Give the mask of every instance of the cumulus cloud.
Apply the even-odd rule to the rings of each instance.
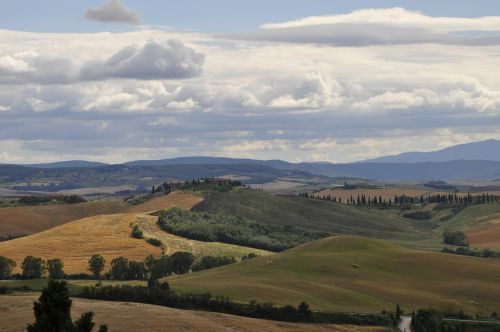
[[[500,76],[491,74],[499,70],[497,48],[482,45],[388,44],[374,46],[341,47],[303,43],[283,43],[223,41],[212,36],[166,31],[141,30],[121,33],[44,34],[0,30],[0,154],[29,162],[44,159],[88,159],[118,162],[133,159],[146,159],[185,155],[243,156],[266,159],[351,161],[414,149],[431,149],[437,144],[449,144],[487,138],[500,138]]]
[[[59,83],[68,82],[74,79],[77,75],[75,66],[70,59],[66,58],[43,55],[36,52],[21,52],[19,53],[0,55],[0,82],[9,83],[24,83],[28,82],[41,83]]]
[[[168,40],[164,42],[149,41],[142,47],[129,46],[121,50],[105,61],[92,61],[85,64],[82,69],[82,77],[89,79],[112,78],[155,79],[178,79],[194,77],[201,74],[205,56],[177,40]]]
[[[76,54],[64,51],[58,57],[33,51],[25,52],[16,52],[9,54],[0,54],[0,83],[21,84],[31,83],[50,84],[66,84],[92,80],[103,80],[121,78],[145,80],[164,79],[177,79],[192,78],[201,74],[205,57],[203,53],[199,52],[179,41],[174,39],[170,39],[163,41],[149,41],[141,46],[127,46],[111,55],[106,60],[90,59],[79,59]]]
[[[119,0],[109,0],[100,6],[88,8],[85,14],[85,17],[90,20],[101,22],[126,23],[136,24],[140,22],[140,14],[137,12],[129,9]]]
[[[412,11],[397,7],[385,9],[367,9],[357,10],[347,14],[308,17],[292,21],[279,23],[270,23],[262,25],[259,30],[253,33],[225,36],[230,38],[298,43],[313,43],[343,46],[386,45],[395,44],[417,44],[426,43],[476,45],[500,45],[500,16],[495,16],[472,18],[442,17],[432,17],[417,11]]]

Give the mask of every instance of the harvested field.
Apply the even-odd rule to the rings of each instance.
[[[328,325],[316,325],[296,324],[242,317],[216,313],[195,311],[180,310],[166,307],[135,303],[99,301],[80,299],[73,299],[73,305],[72,316],[74,321],[84,312],[91,311],[95,312],[95,319],[96,325],[107,324],[110,331],[142,332],[147,331],[215,331],[255,331],[278,332],[298,331],[313,332],[333,331],[344,332],[358,331],[356,327]],[[0,331],[7,331],[12,332],[25,331],[27,324],[34,321],[33,308],[33,303],[38,297],[31,294],[31,296],[0,296]]]
[[[132,206],[120,200],[94,201],[75,204],[56,204],[0,208],[0,235],[19,234],[32,234],[64,224],[68,222],[101,214],[134,213],[146,213],[176,206],[185,209],[189,209],[198,203],[203,199],[202,196],[192,193],[175,192],[171,194],[154,198],[140,205]]]

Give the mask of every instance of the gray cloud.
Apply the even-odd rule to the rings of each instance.
[[[375,45],[393,45],[416,44],[431,43],[447,45],[468,45],[472,46],[489,45],[500,45],[500,35],[486,36],[479,34],[465,35],[435,32],[422,28],[395,28],[387,25],[375,24],[342,24],[326,24],[297,27],[260,29],[253,33],[229,34],[221,35],[220,38],[260,41],[272,41],[292,43],[304,43],[325,44],[335,46],[357,47]]]
[[[164,41],[149,41],[143,46],[127,46],[105,60],[89,60],[78,63],[73,61],[70,54],[65,57],[60,56],[56,57],[37,53],[24,52],[12,54],[0,55],[0,84],[25,84],[29,83],[50,84],[68,84],[92,80],[104,80],[118,78],[149,80],[158,79],[179,79],[195,77],[201,74],[204,62],[205,55],[187,46],[180,41],[171,39]]]
[[[472,18],[444,17],[433,17],[417,12],[395,7],[386,9],[365,9],[337,15],[308,17],[289,22],[264,24],[260,29],[252,33],[228,35],[221,36],[225,38],[264,41],[275,41],[293,43],[310,43],[340,46],[401,45],[430,43],[448,45],[468,45],[475,46],[500,44],[500,16],[495,16]]]
[[[136,24],[140,22],[140,14],[127,8],[120,0],[109,0],[100,6],[88,8],[84,16],[88,19],[97,21],[102,22],[116,22]]]
[[[149,41],[142,47],[129,46],[118,52],[105,61],[92,61],[85,64],[82,69],[81,74],[83,78],[92,80],[104,78],[161,79],[177,79],[194,77],[201,74],[205,56],[191,48],[186,46],[182,42],[175,40],[170,40],[163,42]]]
[[[31,162],[61,159],[91,159],[115,162],[133,159],[162,158],[183,155],[220,155],[269,159],[350,161],[410,150],[428,150],[440,146],[488,138],[500,138],[500,79],[491,73],[499,66],[496,48],[431,45],[389,45],[385,47],[333,47],[324,45],[220,41],[210,36],[141,30],[125,33],[74,34],[41,34],[0,32],[0,162]],[[170,40],[176,37],[187,44]]]

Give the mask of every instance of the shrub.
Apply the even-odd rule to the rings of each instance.
[[[231,264],[236,263],[236,259],[234,257],[230,256],[220,256],[216,257],[210,256],[204,256],[196,263],[192,266],[192,271],[195,272],[218,267]]]
[[[412,211],[403,214],[403,217],[416,220],[427,220],[431,219],[433,215],[432,214],[430,211]]]
[[[157,247],[161,247],[162,246],[162,242],[159,240],[154,238],[150,238],[145,241],[152,245]]]
[[[140,230],[138,225],[134,225],[131,233],[132,237],[137,239],[141,239],[143,238],[143,234],[142,230]]]
[[[449,232],[448,231],[443,233],[443,242],[450,245],[463,246],[468,246],[468,240],[467,236],[463,231]]]
[[[259,255],[256,255],[258,254],[251,252],[253,253],[249,253],[243,256],[242,256],[241,260],[253,259],[254,258],[259,257]]]

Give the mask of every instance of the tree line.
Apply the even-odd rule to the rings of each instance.
[[[465,195],[460,195],[456,193],[452,193],[448,194],[421,195],[420,197],[413,197],[405,195],[396,195],[392,198],[386,199],[379,195],[375,196],[360,194],[348,197],[344,202],[349,205],[366,206],[383,206],[383,207],[395,205],[397,206],[419,204],[440,204],[459,205],[482,204],[496,204],[500,202],[500,197],[496,195],[492,195],[488,193],[484,193],[476,195],[469,193]],[[313,198],[321,200],[330,201],[336,203],[342,203],[343,201],[341,196],[327,195],[320,196],[320,195],[304,192],[299,194],[300,197],[309,198]]]
[[[252,300],[247,304],[232,301],[229,297],[213,296],[209,293],[200,294],[184,293],[178,294],[165,287],[161,288],[154,285],[148,287],[140,286],[120,285],[122,286],[113,286],[85,287],[78,296],[84,298],[102,300],[135,302],[152,304],[184,309],[206,310],[256,318],[293,322],[303,322],[326,323],[385,326],[392,326],[394,322],[394,315],[386,314],[379,315],[346,313],[331,313],[311,311],[308,304],[303,302],[297,306],[287,305],[279,307],[272,303],[260,303]]]
[[[151,194],[168,194],[175,190],[182,190],[211,191],[226,192],[230,190],[234,187],[238,187],[242,186],[242,182],[228,179],[223,179],[211,178],[205,177],[207,178],[202,178],[192,179],[191,181],[177,182],[165,182],[157,186],[152,186]]]
[[[18,199],[17,203],[24,205],[30,205],[45,204],[50,203],[55,201],[57,202],[71,204],[86,202],[87,200],[82,197],[78,195],[32,195],[30,196],[24,196]]]
[[[99,279],[103,277],[107,279],[118,280],[154,280],[169,276],[173,274],[182,274],[204,270],[235,263],[237,260],[231,256],[204,256],[197,259],[192,253],[179,251],[169,256],[165,255],[156,258],[151,255],[147,257],[142,261],[137,261],[129,260],[122,256],[114,258],[110,263],[109,271],[103,274],[104,269],[106,265],[106,261],[103,256],[95,254],[88,260],[88,270],[92,275],[81,274],[67,275],[64,271],[64,263],[60,258],[49,259],[46,261],[39,257],[29,256],[25,257],[21,265],[22,273],[13,275],[12,272],[16,265],[16,261],[0,255],[0,279],[40,279],[46,275],[51,279]],[[245,259],[252,258],[258,256],[252,253],[242,258]]]

